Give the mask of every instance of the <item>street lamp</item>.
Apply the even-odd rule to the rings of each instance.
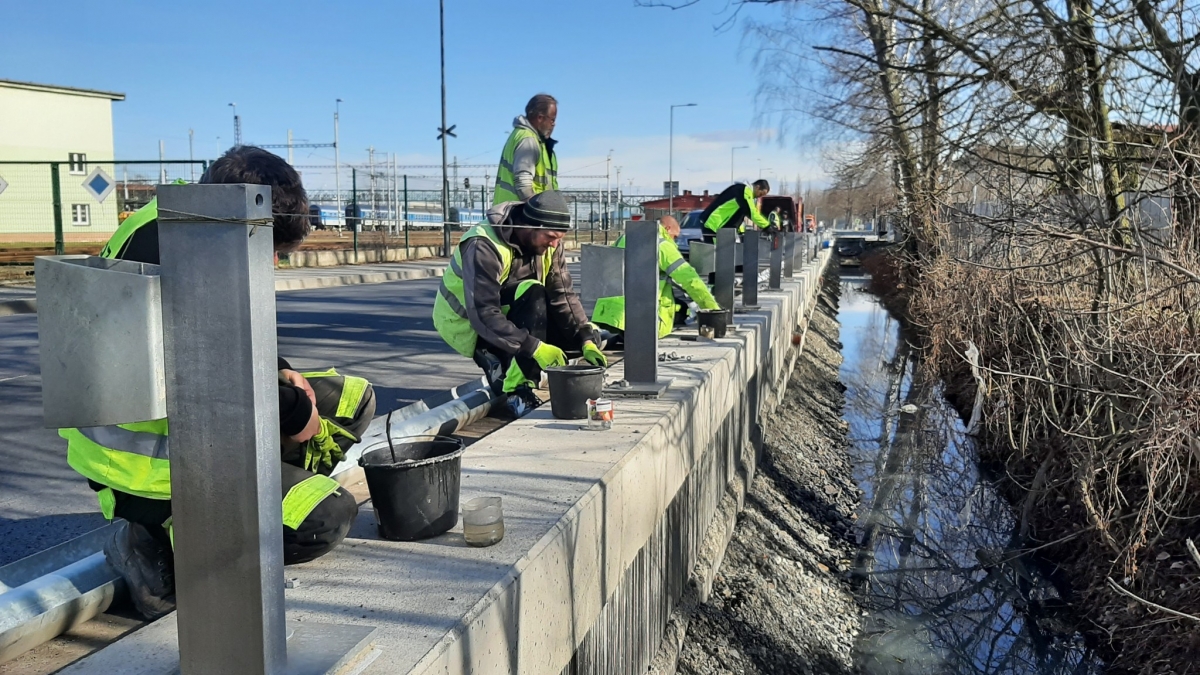
[[[337,98],[335,102],[334,127],[335,172],[335,201],[337,210],[338,218],[343,224],[343,230],[345,226],[345,216],[342,203],[340,185],[340,159],[339,126],[340,104],[344,100]]]
[[[697,103],[689,103],[687,104],[676,104],[670,106],[670,124],[669,147],[669,174],[668,181],[669,207],[668,211],[669,215],[674,215],[673,208],[674,185],[673,184],[673,117],[674,109],[680,107],[696,107]]]
[[[737,149],[748,149],[750,146],[737,146],[731,148],[731,184],[735,181],[734,162],[734,154]]]

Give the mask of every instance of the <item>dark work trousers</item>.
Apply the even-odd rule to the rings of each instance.
[[[513,324],[528,331],[535,337],[568,352],[580,353],[582,345],[576,334],[558,325],[550,319],[545,287],[539,284],[529,286],[519,299],[514,296],[518,285],[514,284],[501,290],[501,304],[510,306],[507,317]],[[480,338],[477,343],[473,359],[483,370],[493,390],[497,395],[501,393],[505,376],[514,358],[527,379],[536,382],[540,381],[542,370],[531,355],[506,353],[503,349]]]
[[[334,549],[346,536],[358,511],[354,497],[345,489],[339,489],[322,500],[295,529],[283,525],[284,564],[289,565],[311,561]],[[375,414],[375,397],[372,388],[368,385],[353,418],[336,417],[344,377],[333,376],[309,379],[317,400],[319,414],[340,424],[360,438]],[[115,516],[143,525],[169,552],[171,548],[169,535],[164,525],[171,516],[170,501],[144,498],[115,490]],[[304,453],[300,444],[285,440],[281,453],[281,500],[291,488],[315,474],[303,469]],[[344,452],[353,444],[352,440],[336,437]],[[94,489],[102,489],[101,485],[88,481]]]

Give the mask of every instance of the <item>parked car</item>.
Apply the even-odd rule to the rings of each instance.
[[[703,212],[702,210],[689,211],[681,223],[680,235],[676,238],[676,243],[680,251],[686,259],[688,255],[691,241],[703,241],[703,234],[704,232],[700,217]]]

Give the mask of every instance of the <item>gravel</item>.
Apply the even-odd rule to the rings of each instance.
[[[860,495],[852,474],[842,413],[845,389],[837,379],[841,356],[836,311],[838,284],[836,272],[825,279],[821,297],[783,401],[764,424],[765,454],[714,582],[711,598],[693,609],[677,662],[677,672],[686,674],[745,673],[810,673],[831,674],[855,672],[851,650],[863,616],[846,575],[855,552],[853,522]]]

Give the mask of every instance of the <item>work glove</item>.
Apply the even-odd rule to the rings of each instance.
[[[558,366],[566,366],[566,357],[563,350],[546,342],[542,342],[535,350],[532,357],[542,369]]]
[[[607,358],[601,350],[601,349],[591,342],[583,343],[582,350],[583,358],[592,365],[606,368],[608,364]]]
[[[320,473],[324,470],[330,470],[344,458],[344,452],[337,442],[336,437],[348,438],[353,442],[359,442],[359,438],[336,423],[325,418],[320,418],[320,430],[305,444],[305,453],[304,468],[314,473]]]

